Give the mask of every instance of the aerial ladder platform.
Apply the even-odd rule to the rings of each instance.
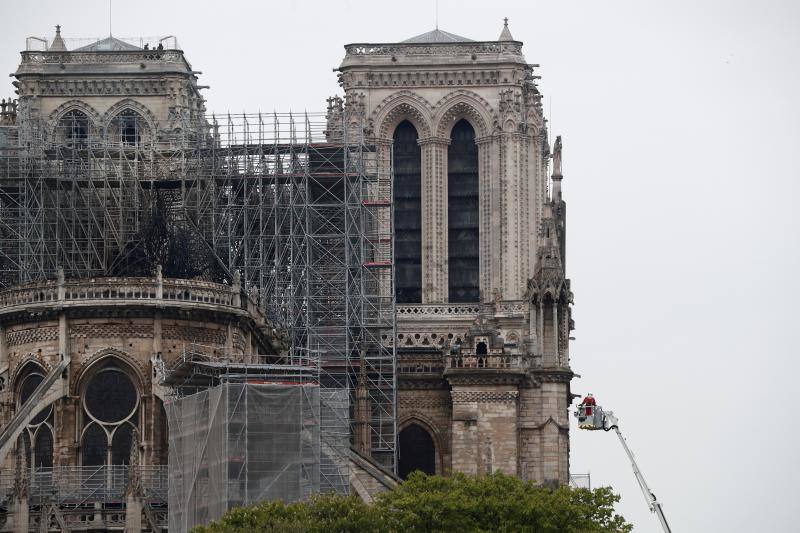
[[[612,411],[605,412],[601,406],[595,404],[591,394],[587,398],[591,398],[592,403],[579,405],[574,415],[578,422],[579,429],[592,430],[615,431],[631,463],[637,481],[651,511],[656,514],[665,533],[672,533],[663,511],[662,505],[647,484],[639,468],[634,456],[618,426],[618,419]]]

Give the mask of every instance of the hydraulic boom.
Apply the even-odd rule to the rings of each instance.
[[[672,533],[663,511],[662,506],[647,484],[639,468],[634,456],[618,426],[618,418],[610,411],[605,413],[601,407],[593,404],[587,405],[581,404],[575,413],[575,417],[579,420],[579,429],[615,431],[631,463],[635,476],[650,509],[656,514],[665,533]]]

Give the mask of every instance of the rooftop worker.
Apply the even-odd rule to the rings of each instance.
[[[592,406],[596,406],[596,401],[592,394],[593,393],[588,393],[586,397],[582,401],[580,405],[582,406],[586,406],[585,413],[586,416],[592,416],[592,410],[593,412]]]

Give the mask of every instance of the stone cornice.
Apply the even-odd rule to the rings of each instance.
[[[177,99],[186,100],[186,96],[179,93],[186,87],[192,92],[192,98],[203,99],[197,88],[193,83],[178,79],[166,79],[162,77],[135,78],[129,77],[106,77],[73,79],[60,77],[59,78],[41,79],[20,82],[19,96],[54,96],[75,98],[93,96],[119,96],[123,97],[138,96],[167,96]],[[180,83],[180,87],[175,86]]]
[[[340,67],[343,70],[360,65],[399,64],[427,65],[456,64],[474,65],[487,64],[526,64],[522,51],[522,41],[485,41],[483,42],[434,43],[354,43],[345,45],[345,57]]]
[[[562,367],[561,368],[547,369],[538,369],[533,372],[534,379],[540,382],[563,383],[569,383],[575,375],[570,368]]]

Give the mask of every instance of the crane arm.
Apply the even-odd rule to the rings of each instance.
[[[627,455],[631,462],[634,474],[651,511],[656,514],[665,533],[672,533],[663,511],[662,506],[647,484],[639,468],[634,456],[627,443],[618,426],[618,418],[610,411],[605,413],[603,424],[603,428],[606,432],[614,429]]]

